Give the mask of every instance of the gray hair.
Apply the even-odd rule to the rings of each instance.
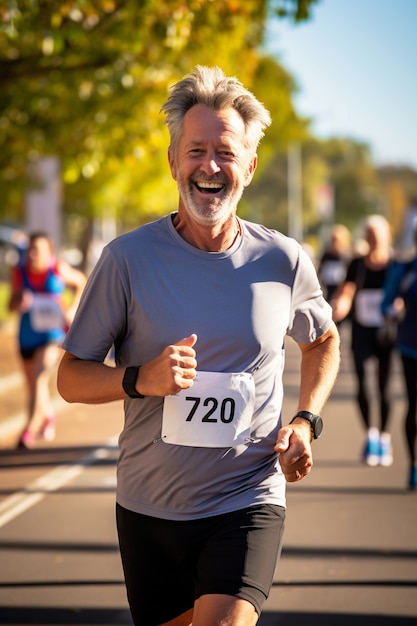
[[[166,115],[165,122],[169,129],[171,144],[169,149],[176,151],[183,129],[184,116],[190,108],[197,104],[202,104],[216,111],[232,107],[238,112],[244,123],[246,131],[244,140],[247,147],[255,153],[258,145],[264,134],[264,129],[271,124],[270,114],[263,104],[234,77],[227,77],[219,67],[208,67],[196,65],[195,69],[172,87],[170,95],[160,110]]]

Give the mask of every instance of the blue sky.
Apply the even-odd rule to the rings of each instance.
[[[268,49],[295,78],[300,89],[295,99],[297,111],[305,116],[314,118],[312,129],[316,136],[324,138],[335,136],[349,137],[369,144],[376,164],[409,165],[417,169],[417,0],[321,0],[313,7],[312,20],[295,26],[284,20],[273,20],[269,30]]]

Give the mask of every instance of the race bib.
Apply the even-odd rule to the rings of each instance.
[[[345,274],[345,266],[343,262],[335,260],[324,261],[320,273],[320,278],[324,284],[329,285],[337,285],[343,281]]]
[[[238,445],[246,442],[250,435],[250,428],[255,400],[255,384],[252,375],[248,373],[233,373],[203,372],[199,371],[192,387],[175,395],[165,397],[164,401],[161,439],[166,443],[186,446],[220,448],[226,448]]]
[[[46,332],[51,330],[63,328],[65,323],[62,309],[56,300],[49,296],[44,294],[34,294],[33,303],[30,312],[30,317],[32,328],[37,332]]]
[[[357,293],[355,301],[355,315],[357,320],[362,326],[369,327],[380,327],[383,322],[383,316],[381,310],[381,305],[383,297],[383,289],[362,289]]]

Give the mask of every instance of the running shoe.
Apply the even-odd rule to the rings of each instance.
[[[41,432],[42,437],[47,441],[54,441],[56,434],[56,416],[50,416],[45,419]]]
[[[365,446],[363,455],[363,459],[365,463],[369,466],[375,467],[379,464],[380,458],[380,444],[379,437],[368,437]]]
[[[379,445],[379,464],[386,467],[392,465],[393,461],[393,457],[391,437],[388,433],[382,433],[380,438]]]
[[[18,446],[20,448],[29,449],[33,448],[33,447],[35,443],[35,438],[32,432],[28,429],[26,429],[22,434],[19,441]]]

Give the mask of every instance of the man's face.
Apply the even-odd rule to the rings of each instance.
[[[222,223],[235,211],[244,189],[250,182],[256,167],[256,155],[250,154],[243,141],[245,130],[243,121],[239,114],[232,108],[216,111],[200,104],[192,107],[185,116],[183,134],[179,143],[177,153],[169,155],[172,175],[177,182],[180,196],[180,204],[197,223],[208,226]]]

